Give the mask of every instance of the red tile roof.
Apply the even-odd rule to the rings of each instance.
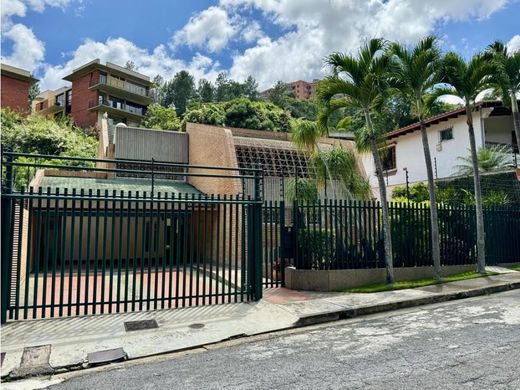
[[[438,123],[450,120],[448,119],[456,118],[461,115],[465,115],[465,108],[464,107],[457,109],[434,116],[427,118],[425,122],[427,127],[431,126]],[[417,122],[390,132],[385,135],[387,139],[391,139],[396,138],[400,136],[420,130],[420,124],[421,123]],[[475,108],[478,110],[482,107],[495,107],[503,105],[500,101],[496,100],[494,101],[482,101],[475,104]]]

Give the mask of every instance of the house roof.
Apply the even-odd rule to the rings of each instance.
[[[105,71],[119,74],[124,76],[128,79],[133,79],[133,80],[146,85],[151,86],[152,84],[149,77],[145,75],[135,71],[127,69],[118,65],[108,62],[106,64],[102,64],[99,59],[95,59],[80,67],[75,69],[68,75],[63,78],[64,80],[71,81],[78,79],[84,75],[89,73],[95,69],[99,69]]]
[[[118,196],[122,190],[126,196],[131,191],[134,195],[138,190],[141,195],[145,192],[150,194],[151,190],[151,179],[135,178],[122,178],[104,179],[77,177],[46,176],[42,180],[40,187],[44,189],[50,187],[52,192],[59,187],[60,192],[67,189],[70,194],[74,188],[78,193],[83,189],[87,194],[90,189],[95,193],[98,189],[103,192],[107,190],[111,193],[116,189]],[[203,193],[188,183],[170,180],[154,180],[154,193],[169,194],[167,195],[178,194],[198,195]]]
[[[463,107],[428,118],[425,123],[427,127],[452,119],[459,117],[457,116],[465,115],[465,108]],[[390,132],[385,135],[387,139],[391,139],[396,138],[400,136],[420,130],[420,124],[421,123],[417,122]],[[497,100],[493,101],[482,101],[475,104],[475,108],[477,109],[489,107],[497,107],[502,106],[501,102]]]
[[[19,68],[6,64],[2,63],[0,66],[0,70],[1,74],[13,78],[20,80],[29,82],[31,85],[39,81],[39,80],[33,77],[29,71]]]

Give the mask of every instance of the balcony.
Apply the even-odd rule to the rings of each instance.
[[[130,116],[135,118],[140,119],[145,115],[145,109],[133,107],[125,104],[117,103],[111,100],[105,99],[99,100],[93,100],[89,101],[89,109],[98,109],[101,107],[105,108],[114,113],[121,115],[121,113],[125,113]]]
[[[152,92],[144,87],[140,86],[109,76],[104,76],[102,75],[94,79],[89,82],[89,88],[99,88],[115,94],[119,94],[121,96],[131,96],[135,100],[146,103],[151,103],[153,96]]]
[[[62,102],[57,101],[53,100],[54,101],[45,100],[41,102],[36,104],[35,108],[35,112],[39,114],[45,115],[49,115],[58,113],[59,112],[64,111],[65,108]]]

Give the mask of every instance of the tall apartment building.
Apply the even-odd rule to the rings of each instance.
[[[30,72],[26,70],[5,64],[0,64],[1,82],[1,86],[0,107],[4,108],[7,107],[24,115],[27,114],[29,106],[29,90],[30,86],[38,81],[38,80],[32,77]]]
[[[150,90],[153,85],[148,76],[108,62],[103,66],[98,58],[76,69],[63,79],[72,82],[72,89],[71,114],[77,124],[83,127],[98,125],[104,112],[108,114],[109,122],[116,123],[122,122],[132,126],[137,126],[145,114],[147,106],[153,102]]]
[[[46,115],[53,115],[70,114],[76,124],[82,127],[100,127],[101,119],[104,113],[107,113],[110,124],[124,123],[130,126],[138,126],[146,112],[147,106],[153,102],[151,91],[152,83],[148,77],[142,74],[111,63],[101,64],[100,60],[96,59],[76,69],[63,79],[71,82],[72,86],[61,88],[55,91],[46,91],[40,94],[33,106],[35,112],[39,112]]]
[[[303,100],[311,98],[315,96],[318,80],[314,79],[311,83],[303,80],[298,80],[293,82],[287,83],[287,87],[294,95],[296,99]]]

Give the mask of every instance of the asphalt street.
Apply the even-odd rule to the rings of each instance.
[[[509,292],[398,311],[291,331],[255,341],[245,340],[233,346],[213,349],[159,362],[150,362],[90,373],[86,371],[49,388],[56,390],[72,389],[315,389],[520,389],[520,289]]]

